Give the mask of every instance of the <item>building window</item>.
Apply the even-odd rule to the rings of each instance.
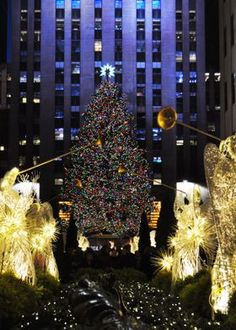
[[[155,9],[161,9],[161,1],[159,0],[152,0],[152,8]]]
[[[145,9],[145,0],[137,0],[136,2],[137,6],[137,9]]]
[[[181,71],[177,71],[176,74],[176,83],[183,83],[183,72]]]
[[[102,8],[102,0],[95,0],[95,8]]]
[[[65,5],[65,1],[63,0],[56,0],[56,8],[64,8]]]
[[[72,9],[79,9],[80,7],[80,0],[72,0]]]
[[[56,128],[55,131],[55,140],[58,141],[63,140],[64,138],[64,128]]]
[[[190,71],[189,74],[189,83],[196,83],[197,81],[197,72],[194,71]]]
[[[192,51],[190,51],[189,56],[189,61],[192,62],[196,62],[196,52]]]
[[[79,128],[71,128],[71,139],[72,141],[77,140],[78,140],[79,136]]]
[[[25,71],[21,72],[20,73],[20,83],[26,83],[27,81],[27,72]]]
[[[63,179],[61,178],[55,178],[54,180],[54,184],[57,186],[62,186],[63,184]]]
[[[122,8],[122,0],[115,0],[115,8]]]
[[[183,58],[183,54],[182,51],[177,51],[176,54],[176,62],[182,62]]]
[[[95,40],[94,45],[94,51],[97,52],[101,52],[102,50],[102,41],[100,40]]]

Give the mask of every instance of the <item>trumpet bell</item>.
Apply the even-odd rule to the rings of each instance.
[[[157,116],[157,122],[159,126],[160,127],[165,130],[168,130],[174,127],[176,123],[177,119],[177,113],[172,107],[168,106],[161,109]]]

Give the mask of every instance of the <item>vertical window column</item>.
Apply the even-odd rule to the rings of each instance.
[[[95,30],[94,47],[95,73],[95,88],[101,82],[100,69],[100,68],[102,64],[102,0],[95,0]]]
[[[64,27],[65,5],[65,0],[56,0],[56,51],[55,56],[56,60],[55,67],[55,133],[56,151],[61,151],[62,145],[61,143],[57,143],[64,140],[64,39],[65,41],[64,32]]]
[[[72,142],[78,139],[79,130],[80,124],[80,0],[72,0],[72,28],[71,35],[72,43],[71,56],[72,60],[71,65],[71,123],[70,138]]]
[[[146,124],[145,105],[146,101],[145,94],[145,85],[146,81],[145,72],[145,59],[146,61],[145,52],[145,0],[137,0],[136,3],[136,84],[137,82],[136,89],[136,97],[137,119],[137,132],[138,142],[140,147],[145,148],[146,146]]]
[[[121,86],[122,82],[122,0],[116,0],[115,3],[115,82],[120,84]]]

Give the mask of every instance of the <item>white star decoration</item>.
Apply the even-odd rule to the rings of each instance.
[[[115,67],[111,65],[107,64],[105,65],[104,65],[101,67],[101,71],[100,76],[105,77],[106,77],[110,78],[115,76]]]

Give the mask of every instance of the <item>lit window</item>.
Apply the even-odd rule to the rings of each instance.
[[[195,42],[196,42],[196,32],[191,32],[190,31],[189,36],[190,41]]]
[[[137,62],[136,65],[137,68],[145,68],[145,62]]]
[[[27,81],[27,72],[23,71],[21,72],[20,73],[20,83],[26,83]]]
[[[34,41],[36,42],[40,42],[40,36],[41,32],[39,31],[34,31]]]
[[[181,146],[184,145],[184,142],[181,138],[180,140],[176,140],[176,144],[177,146]]]
[[[59,186],[63,185],[63,179],[61,178],[55,178],[54,183],[56,185],[61,185]]]
[[[145,9],[145,0],[138,0],[136,1],[137,5],[137,9]]]
[[[64,113],[63,110],[56,110],[55,113],[55,118],[63,118],[64,117]]]
[[[189,74],[189,82],[192,83],[196,83],[197,81],[197,72],[193,71],[192,70]]]
[[[182,51],[177,51],[176,54],[176,62],[182,62],[183,56]]]
[[[71,112],[79,112],[80,111],[80,107],[78,106],[71,106]]]
[[[115,0],[115,8],[122,8],[122,0]]]
[[[40,93],[38,92],[34,92],[33,103],[40,103]]]
[[[40,83],[41,79],[41,75],[40,71],[35,71],[34,73],[33,82],[36,83]]]
[[[74,62],[73,64],[73,61],[71,66],[72,74],[80,74],[80,63],[78,62],[79,63]]]
[[[152,0],[152,5],[153,9],[161,9],[161,1],[159,0]]]
[[[137,136],[137,140],[140,141],[145,141],[146,137],[145,138],[146,132],[146,130],[144,129],[138,129],[136,132]]]
[[[60,68],[60,69],[64,68],[64,62],[56,62],[56,68]]]
[[[24,138],[23,140],[19,140],[19,145],[23,146],[27,144],[27,142]]]
[[[95,61],[95,68],[100,68],[102,66],[102,62],[100,61]]]
[[[5,148],[2,144],[0,147],[0,151],[5,151]]]
[[[205,82],[209,80],[209,73],[205,73]]]
[[[34,136],[33,139],[33,144],[36,145],[40,145],[40,140],[39,136]]]
[[[183,83],[183,72],[179,71],[177,71],[176,74],[176,83]]]
[[[63,140],[64,138],[64,128],[56,128],[55,131],[55,140],[60,141],[58,140]]]
[[[26,97],[22,97],[21,99],[21,103],[27,103],[27,98]]]
[[[162,163],[162,160],[160,156],[157,156],[153,157],[153,163]]]
[[[215,82],[219,82],[221,78],[221,73],[214,73],[214,80]]]
[[[102,41],[100,40],[96,40],[94,44],[94,51],[97,52],[101,52],[102,50]]]
[[[176,92],[176,98],[182,98],[183,96],[183,92]]]
[[[56,0],[56,8],[64,8],[65,5],[65,1],[63,0]]]
[[[22,42],[27,42],[27,31],[21,31],[20,40]]]
[[[64,91],[64,84],[56,84],[55,89],[57,90]]]
[[[95,8],[101,8],[102,6],[102,0],[95,0]]]
[[[78,140],[79,128],[71,128],[71,140],[73,141],[74,140]]]
[[[196,62],[196,52],[190,52],[189,57],[189,61],[192,62]]]
[[[153,68],[159,68],[160,70],[161,66],[161,62],[153,62],[152,65]]]
[[[153,141],[160,141],[161,140],[161,136],[162,130],[159,128],[153,128],[152,133],[153,131]]]
[[[72,9],[76,9],[80,8],[80,0],[72,0]]]
[[[156,178],[154,179],[153,180],[153,185],[161,185],[162,184],[162,180],[160,178]]]

